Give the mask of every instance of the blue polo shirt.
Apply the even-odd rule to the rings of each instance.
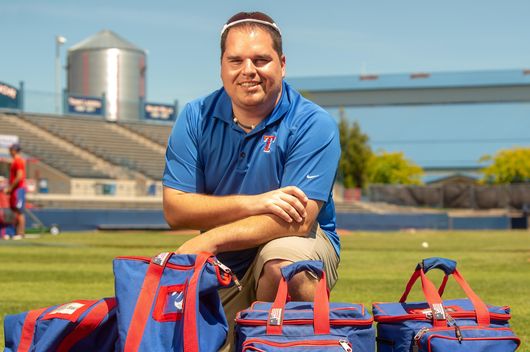
[[[170,136],[166,153],[166,165],[163,178],[163,185],[183,192],[213,195],[259,194],[287,186],[297,186],[311,199],[324,202],[317,221],[330,240],[338,255],[340,247],[339,237],[336,232],[335,211],[332,196],[332,189],[340,156],[339,134],[336,122],[325,110],[306,99],[284,82],[281,99],[270,115],[263,120],[248,134],[233,122],[231,100],[223,88],[207,96],[188,103],[179,115]],[[218,258],[233,269],[238,275],[242,275],[256,255],[256,248],[243,251],[220,253]]]

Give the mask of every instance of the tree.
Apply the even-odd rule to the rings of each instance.
[[[406,159],[403,152],[389,152],[381,151],[371,157],[369,164],[368,177],[369,183],[384,184],[421,184],[421,177],[423,174],[423,169],[415,164],[411,160]]]
[[[516,147],[516,148],[501,150],[495,154],[493,158],[489,155],[484,155],[480,160],[481,162],[492,161],[490,165],[481,170],[484,176],[482,181],[487,183],[498,184],[520,183],[525,182],[530,182],[530,147]]]
[[[345,188],[352,188],[356,187],[361,188],[365,186],[367,173],[368,162],[372,154],[369,144],[369,137],[361,131],[360,127],[357,121],[350,124],[347,119],[343,108],[339,110],[340,116],[339,129],[341,150],[342,152],[339,164],[339,179],[343,184]]]

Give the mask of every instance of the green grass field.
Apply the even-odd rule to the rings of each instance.
[[[530,351],[527,346],[530,341],[530,232],[505,231],[457,232],[418,232],[414,233],[406,232],[372,233],[361,232],[344,235],[342,239],[342,255],[339,281],[332,293],[332,301],[361,302],[369,307],[374,301],[396,301],[401,296],[403,289],[417,262],[423,258],[434,256],[442,256],[457,260],[459,270],[482,299],[489,304],[512,306],[512,327],[522,339],[522,345],[519,351]],[[170,233],[140,232],[102,233],[70,233],[20,241],[0,241],[0,323],[3,327],[4,315],[66,302],[76,299],[94,299],[114,295],[113,288],[112,259],[117,256],[130,255],[143,255],[148,256],[173,249],[189,237]],[[461,298],[463,294],[454,281],[450,281],[444,298]],[[422,300],[419,284],[411,295],[410,300]],[[438,283],[441,275],[433,273],[432,278]],[[3,328],[0,334],[0,346],[3,346]],[[423,241],[430,243],[428,249],[421,246]]]

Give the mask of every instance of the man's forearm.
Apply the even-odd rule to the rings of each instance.
[[[255,247],[274,239],[287,236],[303,236],[307,234],[313,224],[308,222],[301,223],[286,223],[274,215],[258,215],[215,228],[199,236],[204,236],[206,241],[210,242],[213,246],[213,253],[218,253],[245,249]]]
[[[289,186],[256,195],[240,195],[214,196],[191,193],[186,193],[170,188],[164,188],[164,214],[167,222],[173,228],[182,228],[206,230],[252,216],[268,214],[275,215],[289,223],[293,222],[302,223],[307,214],[306,207],[308,200],[307,196],[298,188],[293,186]]]
[[[240,250],[255,247],[274,239],[287,236],[304,236],[310,231],[320,210],[321,202],[309,201],[307,207],[308,216],[300,223],[296,222],[287,223],[277,216],[268,214],[253,216],[214,228],[204,233],[193,238],[185,243],[178,249],[177,253],[197,253],[203,251],[211,252],[215,254],[230,251]]]
[[[251,215],[248,205],[248,196],[235,195],[231,196],[213,196],[189,193],[181,193],[177,194],[173,192],[169,195],[166,191],[164,194],[164,214],[168,223],[173,228],[180,228],[206,230],[247,217]]]
[[[17,172],[17,175],[11,183],[8,188],[8,191],[11,192],[16,188],[21,181],[22,179],[22,178]]]

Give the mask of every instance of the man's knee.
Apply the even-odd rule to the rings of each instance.
[[[260,300],[269,301],[273,301],[281,278],[281,268],[293,263],[291,261],[283,260],[270,260],[264,264],[257,287],[258,296]],[[317,281],[313,276],[305,272],[301,272],[293,276],[293,278],[288,282],[289,293],[293,300],[300,301],[313,300],[315,287]]]
[[[281,268],[292,263],[291,261],[276,259],[274,260],[270,260],[264,263],[261,272],[257,285],[256,295],[258,300],[265,301],[273,301],[281,278]]]
[[[290,264],[292,264],[292,261],[285,260],[279,259],[271,260],[266,262],[263,266],[262,271],[260,277],[264,277],[271,281],[275,281],[279,283],[281,276],[281,268]]]

